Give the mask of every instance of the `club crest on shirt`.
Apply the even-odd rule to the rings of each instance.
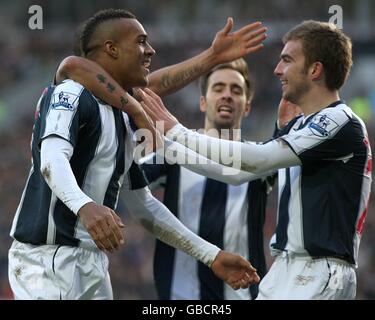
[[[56,93],[53,96],[53,101],[55,101],[51,104],[51,108],[57,110],[66,110],[73,111],[76,107],[74,103],[78,98],[78,96],[74,94],[61,91],[62,92]]]
[[[311,131],[314,135],[324,137],[328,137],[332,131],[338,127],[338,125],[335,121],[330,118],[325,114],[320,114],[313,118],[313,120],[309,124],[308,126]]]

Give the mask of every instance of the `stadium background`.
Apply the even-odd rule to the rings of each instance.
[[[14,1],[0,0],[0,228],[0,299],[11,299],[11,294],[7,278],[7,252],[11,242],[9,234],[12,219],[22,191],[29,168],[30,151],[29,146],[35,104],[44,86],[49,84],[60,60],[72,53],[74,31],[79,24],[98,10],[111,7],[128,9],[135,14],[144,26],[157,53],[152,62],[152,70],[178,62],[199,52],[209,46],[217,30],[225,25],[227,15],[235,19],[235,30],[252,21],[260,20],[269,27],[268,38],[262,51],[246,58],[256,87],[251,116],[243,122],[243,138],[259,141],[267,139],[272,133],[281,91],[279,81],[273,74],[282,46],[280,38],[292,26],[306,19],[330,20],[329,6],[340,5],[343,10],[343,29],[354,41],[354,66],[350,78],[341,95],[366,122],[373,147],[375,134],[375,2],[368,0],[329,1],[265,0],[261,1],[249,0],[218,1],[214,0],[104,0],[75,0]],[[125,212],[120,201],[119,210],[126,224],[126,245],[121,251],[110,255],[110,269],[115,299],[156,299],[152,271],[152,263],[154,239]],[[360,249],[358,276],[358,299],[375,299],[375,227],[374,202],[372,197]],[[198,108],[199,92],[196,82],[164,100],[167,105],[186,126],[200,129],[203,125],[203,117]],[[28,25],[28,9],[33,3],[43,7],[43,30],[29,30]],[[265,232],[267,241],[274,230],[276,210],[276,192],[272,193],[268,205]],[[268,241],[264,244],[268,255]],[[268,256],[269,265],[273,260]]]

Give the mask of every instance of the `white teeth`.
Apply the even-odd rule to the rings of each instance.
[[[222,106],[221,107],[220,106],[218,110],[219,112],[223,111],[228,112],[232,112],[232,109],[230,107]]]

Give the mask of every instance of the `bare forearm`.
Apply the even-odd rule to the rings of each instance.
[[[133,98],[113,79],[111,75],[107,72],[98,64],[93,61],[81,57],[71,56],[63,60],[56,74],[57,83],[69,78],[81,84],[99,98],[107,103],[124,111],[131,116],[138,115],[141,108],[137,101]]]
[[[149,88],[160,96],[165,96],[173,93],[195,80],[208,71],[218,63],[212,49],[210,48],[194,57],[177,64],[157,70],[150,74],[149,81]]]
[[[150,75],[149,88],[159,95],[163,96],[174,92],[193,81],[211,69],[218,64],[231,61],[257,51],[263,47],[262,43],[266,36],[265,34],[266,30],[260,22],[252,23],[232,33],[233,19],[229,18],[225,27],[218,31],[210,47],[197,56],[178,64],[158,70]]]

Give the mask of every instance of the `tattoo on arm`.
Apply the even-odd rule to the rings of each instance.
[[[115,91],[115,87],[110,83],[108,83],[107,86],[108,91],[111,93],[114,91]]]
[[[108,92],[113,93],[115,90],[115,86],[109,82],[107,84],[106,81],[107,80],[105,76],[101,74],[98,74],[96,77],[100,83],[105,84],[108,91]],[[122,96],[121,95],[120,100],[121,106],[124,107],[129,103],[129,101],[126,97]]]
[[[122,97],[120,99],[121,106],[124,107],[125,107],[126,103],[127,105],[129,101],[127,98],[123,97]]]
[[[194,65],[186,70],[179,72],[173,76],[171,77],[170,73],[168,72],[162,76],[161,81],[162,85],[164,89],[168,89],[172,87],[176,87],[185,85],[191,81],[198,76],[202,74],[203,70],[202,66],[198,65]]]
[[[106,86],[106,87],[110,93],[114,92],[115,90],[115,89],[114,85],[109,82],[106,84],[106,81],[107,80],[105,76],[101,74],[98,74],[96,77],[100,83],[105,84],[107,85]]]
[[[105,83],[106,79],[106,77],[104,75],[100,74],[98,74],[97,77],[97,79],[100,81],[98,82]]]

